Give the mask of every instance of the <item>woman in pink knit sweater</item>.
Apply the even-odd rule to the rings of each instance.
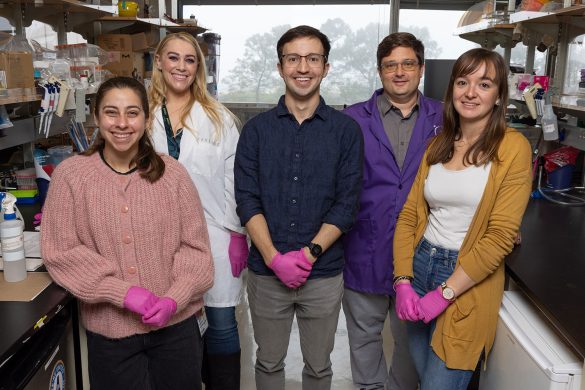
[[[203,294],[213,285],[213,266],[204,216],[198,194],[186,170],[171,157],[157,155],[145,130],[149,113],[146,91],[138,81],[128,78],[118,77],[104,82],[96,95],[95,120],[99,127],[98,137],[87,153],[65,160],[54,172],[45,205],[41,241],[44,262],[54,281],[72,293],[80,302],[82,321],[87,331],[89,374],[91,389],[201,389],[200,369],[202,353],[202,341],[196,317],[203,306]]]

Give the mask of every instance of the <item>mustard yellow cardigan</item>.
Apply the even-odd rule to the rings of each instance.
[[[438,317],[431,343],[434,352],[452,369],[474,370],[483,350],[487,356],[493,344],[504,285],[504,257],[511,252],[531,191],[531,149],[526,137],[509,127],[498,150],[499,163],[493,162],[484,192],[465,238],[460,249],[457,264],[476,282],[475,286],[461,295]],[[394,274],[413,276],[413,256],[416,245],[422,238],[428,222],[428,205],[424,198],[423,189],[429,169],[425,154],[411,190],[398,220],[394,240]]]

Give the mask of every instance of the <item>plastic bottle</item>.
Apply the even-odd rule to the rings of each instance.
[[[27,278],[26,261],[24,250],[24,237],[23,233],[24,227],[24,222],[16,218],[16,214],[14,209],[14,205],[16,198],[11,194],[6,194],[5,198],[2,202],[2,206],[4,210],[4,221],[0,223],[0,237],[3,260],[4,274],[5,281],[10,282],[19,282]]]
[[[543,114],[541,122],[543,133],[544,140],[549,141],[558,139],[558,127],[557,118],[554,113],[553,108],[551,104],[545,104],[544,107]]]

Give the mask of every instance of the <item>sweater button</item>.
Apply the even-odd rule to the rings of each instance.
[[[136,272],[136,267],[132,266],[129,266],[127,270],[129,274],[135,274]]]
[[[126,205],[125,205],[121,208],[121,212],[123,213],[127,213],[129,211],[129,207]]]
[[[130,244],[131,242],[132,241],[130,236],[128,235],[127,235],[123,237],[123,242],[127,244]]]

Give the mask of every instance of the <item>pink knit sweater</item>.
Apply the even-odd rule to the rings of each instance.
[[[123,308],[124,297],[131,286],[138,285],[148,289],[159,296],[169,296],[177,302],[177,311],[171,319],[169,325],[182,321],[197,312],[203,305],[203,294],[213,285],[213,266],[205,220],[199,197],[191,179],[182,165],[169,156],[162,156],[166,166],[164,175],[154,184],[142,179],[137,171],[128,175],[115,174],[96,153],[90,156],[76,156],[63,161],[54,172],[44,208],[41,235],[41,246],[43,260],[52,278],[80,300],[83,323],[87,330],[111,338],[119,338],[151,331],[154,327],[142,324],[140,316]]]

